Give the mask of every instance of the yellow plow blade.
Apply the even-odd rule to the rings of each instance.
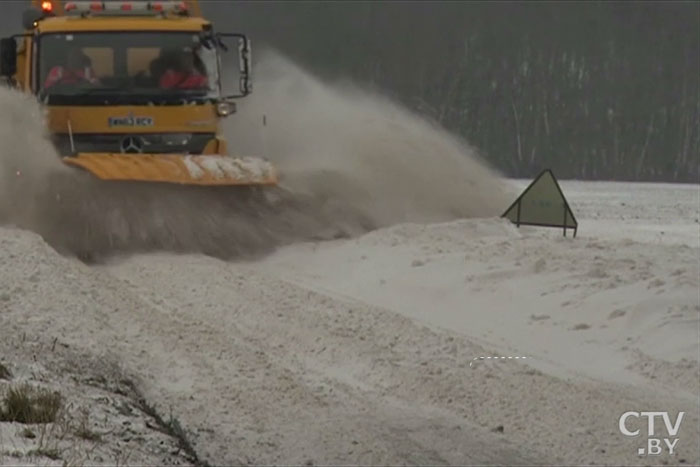
[[[276,172],[271,163],[262,159],[249,157],[237,158],[221,155],[142,154],[98,153],[80,153],[74,157],[64,157],[63,161],[67,164],[83,168],[103,180],[142,181],[197,185],[275,185],[278,181]]]

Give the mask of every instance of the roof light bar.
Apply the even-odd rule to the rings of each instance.
[[[84,0],[82,1],[73,1],[65,4],[64,9],[65,13],[79,13],[83,14],[88,13],[103,12],[117,14],[121,11],[124,12],[135,13],[142,12],[148,14],[169,13],[184,14],[188,13],[187,3],[183,1],[162,0],[164,1],[145,1],[141,0],[127,1],[106,1]],[[45,0],[42,4],[42,9],[44,4],[50,4],[49,0]],[[51,11],[46,9],[43,11]]]
[[[144,1],[127,1],[117,2],[112,1],[108,2],[104,2],[104,8],[106,12],[130,11],[147,10],[148,2]]]
[[[53,11],[53,5],[51,1],[47,0],[41,2],[41,10],[45,13],[49,13]]]

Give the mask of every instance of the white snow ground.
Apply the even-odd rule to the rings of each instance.
[[[303,287],[341,298],[345,297],[390,310],[431,325],[435,325],[496,346],[501,354],[529,356],[528,364],[564,377],[579,373],[598,379],[624,383],[639,374],[626,368],[639,354],[676,363],[695,360],[700,349],[697,324],[700,232],[698,186],[685,185],[637,184],[564,182],[563,186],[581,223],[578,238],[563,238],[561,230],[524,227],[519,230],[503,219],[473,220],[428,225],[398,225],[354,240],[291,246],[263,261],[262,269]],[[691,397],[697,394],[697,381],[690,392]]]
[[[170,414],[182,423],[200,459],[214,464],[248,463],[397,464],[653,464],[700,463],[699,397],[700,305],[700,188],[696,185],[563,182],[563,188],[580,223],[575,240],[553,229],[517,228],[499,219],[478,219],[426,225],[406,224],[375,231],[356,239],[289,246],[255,263],[227,263],[200,255],[153,254],[133,256],[94,268],[58,255],[33,233],[0,228],[0,360],[18,370],[38,363],[50,368],[53,378],[27,377],[36,383],[59,385],[72,398],[77,391],[61,379],[81,382],[84,392],[95,391],[93,379],[130,379],[166,419]],[[674,456],[639,457],[636,452],[646,437],[628,438],[618,433],[618,419],[625,411],[685,411]],[[135,463],[156,464],[170,451],[149,449],[154,434],[144,433],[136,440],[104,439],[99,457],[107,462],[116,442],[131,444]],[[15,429],[2,428],[0,462],[23,463],[21,444]],[[99,412],[97,402],[89,406],[106,424],[120,425],[121,419]],[[473,360],[488,356],[521,356],[527,359]]]

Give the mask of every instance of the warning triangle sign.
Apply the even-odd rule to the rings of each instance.
[[[565,237],[567,229],[574,229],[574,236],[576,236],[578,224],[572,211],[555,177],[551,170],[546,169],[529,185],[505,212],[502,216],[509,219],[518,226],[527,225],[563,228]]]

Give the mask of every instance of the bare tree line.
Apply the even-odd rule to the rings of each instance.
[[[574,178],[697,182],[700,147],[700,2],[348,2],[242,2],[232,6],[207,4],[207,9],[233,13],[233,25],[250,30],[255,39],[270,44],[326,77],[348,77],[379,89],[464,137],[478,148],[489,161],[509,175],[528,177],[545,168],[553,168],[559,177]]]

